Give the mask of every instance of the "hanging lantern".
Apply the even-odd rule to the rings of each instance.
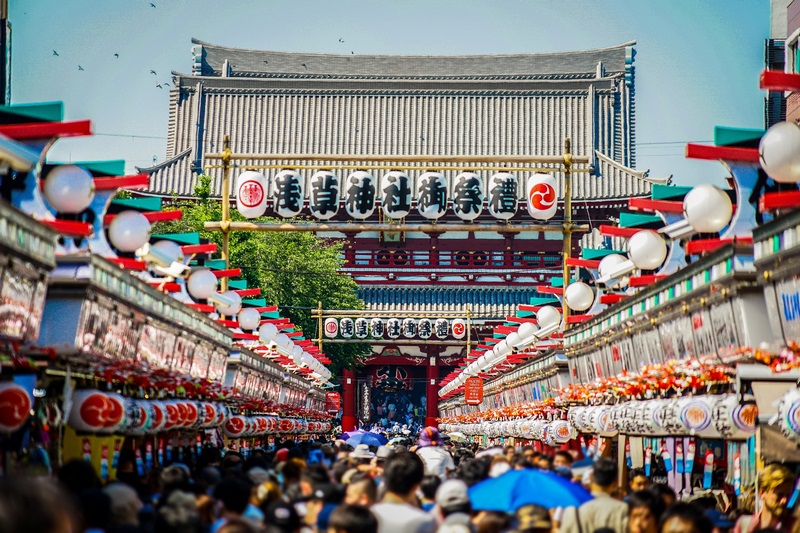
[[[470,221],[476,219],[481,213],[483,209],[484,191],[483,181],[476,173],[470,172],[465,172],[457,175],[454,180],[453,195],[453,211],[460,219]]]
[[[222,428],[222,430],[225,435],[231,438],[238,438],[244,436],[247,429],[247,421],[245,417],[240,415],[235,415],[228,418]]]
[[[294,431],[294,422],[290,419],[283,418],[279,420],[278,432],[285,434]]]
[[[303,176],[296,171],[292,170],[284,170],[276,174],[273,180],[273,193],[275,197],[275,211],[280,217],[289,218],[296,216],[302,211],[304,198],[304,188],[305,182]]]
[[[341,336],[348,339],[353,337],[355,328],[353,318],[342,318],[339,322],[339,327]]]
[[[91,204],[95,194],[94,179],[88,170],[74,165],[57,165],[48,174],[42,185],[42,192],[47,202],[57,213],[68,214],[79,214],[88,208]]]
[[[15,431],[22,427],[29,418],[33,403],[33,400],[26,389],[20,385],[12,381],[0,382],[0,433],[10,433]]]
[[[466,322],[462,319],[454,319],[451,326],[452,336],[456,339],[463,339],[466,335],[467,331]]]
[[[202,402],[202,406],[201,417],[202,421],[200,426],[204,428],[209,428],[214,426],[217,419],[217,410],[215,404],[210,402]]]
[[[771,126],[762,138],[759,145],[759,157],[760,163],[767,175],[775,181],[781,183],[795,183],[800,182],[800,137],[800,129],[796,124],[784,121]]]
[[[116,250],[123,252],[134,252],[145,244],[149,239],[151,226],[150,223],[142,213],[132,210],[125,210],[115,216],[110,223],[107,231],[109,240]]]
[[[447,181],[444,175],[439,172],[425,172],[418,177],[417,182],[417,205],[419,213],[425,218],[430,219],[438,219],[445,213],[447,206]]]
[[[354,333],[356,338],[361,339],[366,338],[368,334],[369,324],[368,319],[361,317],[356,319],[354,325]]]
[[[558,445],[564,444],[577,437],[577,432],[573,426],[566,420],[557,420],[550,423],[548,427],[548,434],[553,441]]]
[[[194,401],[187,401],[183,403],[186,407],[186,413],[187,413],[184,425],[184,427],[191,428],[195,428],[199,426],[202,420],[200,418],[200,411],[198,403]],[[202,415],[205,415],[204,411]]]
[[[754,434],[757,428],[758,418],[758,407],[755,403],[740,404],[736,394],[729,394],[720,397],[717,401],[713,414],[714,425],[718,433],[726,439],[735,440],[743,440],[748,438]]]
[[[261,216],[265,213],[267,206],[267,179],[263,174],[253,171],[245,171],[238,176],[236,182],[236,205],[237,209],[241,215],[248,219],[256,218]]]
[[[702,184],[694,187],[684,198],[683,209],[685,218],[697,233],[716,233],[726,227],[730,221],[732,214],[732,203],[729,196],[723,191],[711,184]]]
[[[122,430],[123,433],[129,435],[140,435],[145,433],[152,421],[150,416],[151,412],[147,407],[147,402],[141,401],[136,399],[126,398],[124,401],[124,408],[125,412],[124,423]]]
[[[676,406],[680,422],[686,433],[693,435],[703,432],[712,425],[712,400],[707,396],[696,396],[694,397],[681,398],[676,400]]]
[[[261,318],[261,314],[257,309],[250,307],[250,308],[242,308],[238,315],[238,320],[240,328],[245,331],[252,331],[258,328]]]
[[[370,321],[370,332],[373,338],[380,338],[384,336],[385,330],[385,325],[383,319],[379,318],[372,318]]]
[[[438,339],[445,339],[449,334],[450,329],[450,325],[447,319],[440,318],[435,321],[434,328],[435,334]]]
[[[585,311],[592,307],[594,300],[594,293],[590,286],[583,282],[578,281],[568,285],[564,293],[564,298],[566,305],[570,308],[580,312]]]
[[[180,411],[176,402],[172,401],[162,403],[165,410],[165,422],[163,428],[166,431],[178,428],[181,420]]]
[[[373,213],[375,208],[376,192],[375,178],[366,171],[356,171],[349,175],[346,183],[344,187],[345,207],[348,214],[353,218],[362,220],[370,217]]]
[[[193,271],[187,280],[187,290],[193,300],[205,300],[212,296],[216,291],[217,279],[211,270],[207,269]]]
[[[780,398],[778,409],[778,423],[781,430],[785,436],[795,441],[800,441],[800,391],[796,388],[792,388]]]
[[[419,338],[425,340],[429,339],[432,336],[434,327],[433,323],[430,319],[424,318],[419,320],[417,327],[418,333]]]
[[[619,265],[627,260],[622,254],[609,254],[601,259],[598,268],[599,277],[605,277],[615,270]],[[613,278],[605,283],[606,287],[613,289],[617,289],[625,287],[629,281],[629,276],[622,276],[624,277]]]
[[[338,212],[341,193],[341,186],[340,181],[337,175],[330,171],[319,171],[312,176],[310,181],[309,202],[309,207],[312,214],[316,219],[327,220],[331,218]]]
[[[561,314],[555,307],[549,306],[543,306],[537,312],[536,316],[539,328],[544,329],[561,323]]]
[[[219,302],[215,302],[216,309],[220,315],[231,316],[238,314],[242,307],[242,300],[240,295],[232,290],[222,293],[224,303]]]
[[[108,410],[103,429],[99,432],[108,433],[113,433],[123,428],[125,420],[125,398],[119,394],[113,393],[104,393],[108,401]]]
[[[410,213],[411,207],[412,195],[411,178],[403,172],[397,171],[390,171],[381,178],[381,191],[382,209],[385,216],[391,219],[401,219],[405,217]]]
[[[164,402],[158,401],[150,401],[150,405],[152,421],[147,431],[149,433],[156,433],[164,429],[167,422],[167,414]]]
[[[636,267],[642,270],[654,270],[660,267],[666,258],[667,254],[667,247],[666,242],[657,232],[650,230],[643,230],[634,234],[629,240],[629,257]]]
[[[417,332],[417,324],[415,319],[411,318],[407,318],[403,320],[402,327],[403,336],[406,338],[412,338],[416,336]]]
[[[386,324],[387,336],[392,339],[396,339],[400,336],[402,329],[402,324],[399,318],[390,318]]]
[[[557,208],[556,179],[550,174],[537,173],[528,177],[527,182],[527,206],[529,214],[535,219],[540,220],[549,220],[555,215]]]
[[[70,426],[79,431],[90,432],[101,432],[106,426],[111,408],[111,402],[105,394],[97,390],[78,390],[73,392],[72,401],[72,408],[68,417],[68,422]]]
[[[339,324],[337,318],[327,318],[324,323],[324,330],[326,338],[333,338],[337,337],[339,329]]]
[[[490,177],[488,199],[488,209],[491,215],[495,218],[503,220],[509,220],[516,214],[518,206],[518,183],[515,175],[508,173],[498,173]]]

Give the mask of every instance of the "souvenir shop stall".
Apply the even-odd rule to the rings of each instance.
[[[197,234],[153,234],[152,223],[180,219],[181,211],[162,209],[159,199],[118,197],[119,190],[146,187],[148,175],[123,176],[124,161],[69,164],[44,163],[47,151],[60,137],[90,135],[90,121],[64,122],[61,103],[0,107],[0,198],[0,293],[3,297],[0,343],[3,371],[0,375],[0,466],[7,471],[34,469],[47,471],[69,459],[90,460],[103,480],[114,479],[119,468],[143,474],[171,462],[197,462],[206,447],[248,451],[274,437],[306,438],[330,430],[321,389],[330,376],[324,357],[292,324],[258,296],[260,289],[249,289],[239,270],[226,268],[212,257],[217,248],[214,243],[201,242]]]

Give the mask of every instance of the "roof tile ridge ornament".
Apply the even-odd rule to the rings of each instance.
[[[656,178],[649,176],[649,169],[642,171],[635,170],[612,159],[598,150],[595,150],[595,155],[600,159],[606,163],[623,172],[625,172],[638,179],[654,184],[670,184],[672,180],[672,175],[665,177]]]
[[[188,147],[183,150],[172,157],[165,160],[165,161],[149,167],[141,167],[135,166],[137,172],[147,174],[152,174],[152,173],[165,168],[178,162],[182,159],[191,154],[192,150],[192,147]]]

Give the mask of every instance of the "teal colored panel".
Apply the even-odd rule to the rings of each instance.
[[[248,298],[246,299],[242,299],[242,304],[254,307],[266,307],[266,300],[258,298]]]
[[[46,122],[60,122],[64,120],[64,106],[63,102],[58,101],[56,102],[30,103],[22,104],[4,105],[0,106],[0,114],[8,114],[15,115],[21,118],[37,122],[41,121]]]
[[[268,312],[262,313],[262,317],[273,319],[276,319],[281,318],[279,312],[275,311],[277,312]]]
[[[548,279],[551,286],[556,287],[563,287],[563,276],[555,276]],[[575,279],[570,279],[570,283],[577,281]]]
[[[204,263],[206,267],[217,270],[222,270],[226,269],[226,263],[224,259],[212,259],[214,260],[209,260]]]
[[[542,297],[531,297],[529,303],[531,305],[537,306],[546,305],[558,302],[558,299],[553,296],[544,296]],[[518,316],[525,316],[519,313],[518,311]],[[531,316],[533,315],[526,315]]]
[[[160,234],[151,235],[151,239],[165,239],[174,241],[180,243],[190,245],[196,245],[200,244],[200,237],[198,232],[192,232],[188,233]]]
[[[125,160],[110,160],[106,161],[92,161],[70,162],[58,162],[60,163],[48,162],[51,164],[73,164],[84,168],[93,174],[99,176],[122,176],[125,172]]]
[[[157,212],[161,211],[161,199],[153,197],[144,197],[140,198],[120,199],[113,199],[111,204],[130,208],[142,211]]]
[[[620,251],[619,250],[601,249],[583,248],[581,254],[583,259],[590,259],[588,260],[601,259],[607,255],[616,254],[620,254],[625,255],[626,252]]]
[[[620,215],[620,221],[619,225],[622,227],[635,227],[658,223],[663,224],[663,220],[659,216],[636,213],[622,212]]]
[[[493,338],[502,339],[506,338],[506,336],[505,334],[493,333]]]
[[[653,184],[651,190],[651,198],[654,200],[681,200],[693,187],[665,185]]]
[[[230,289],[242,290],[247,289],[247,280],[229,280],[228,284]]]
[[[738,128],[719,126],[715,126],[714,131],[714,144],[718,146],[725,146],[738,145],[744,143],[758,143],[766,131],[762,129]]]
[[[521,318],[529,318],[534,316],[534,313],[529,311],[517,311],[516,316],[520,317]]]

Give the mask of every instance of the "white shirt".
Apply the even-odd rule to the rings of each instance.
[[[416,453],[422,460],[425,465],[425,475],[435,475],[444,480],[446,478],[448,470],[455,470],[455,465],[452,457],[449,452],[442,448],[437,446],[427,446],[418,449]]]
[[[369,508],[376,517],[379,525],[378,529],[378,533],[434,533],[437,528],[436,520],[430,515],[419,509],[404,503],[378,503]]]

